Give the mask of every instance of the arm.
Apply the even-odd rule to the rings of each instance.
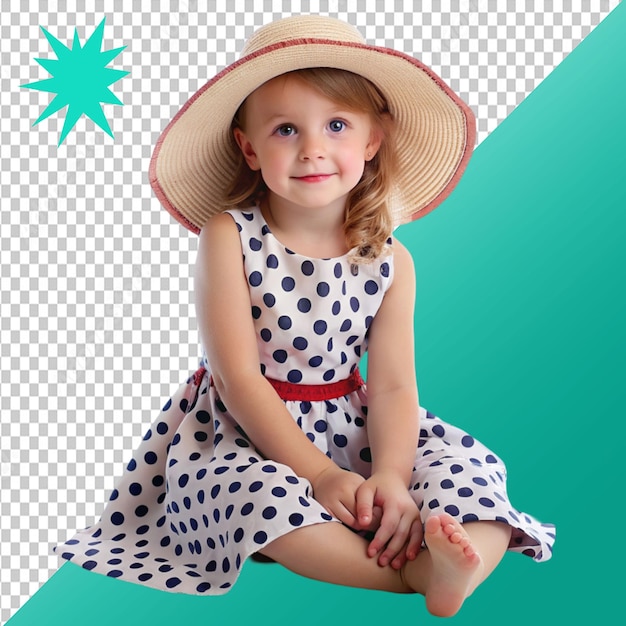
[[[363,479],[341,469],[314,445],[299,428],[281,400],[261,372],[247,281],[243,269],[241,244],[235,223],[228,214],[212,217],[200,233],[195,278],[196,310],[200,335],[212,369],[214,384],[223,402],[260,451],[268,458],[291,467],[295,473],[308,479],[313,486],[316,498],[343,522],[354,525],[354,492]]]
[[[405,558],[415,558],[421,542],[421,523],[418,510],[407,489],[412,474],[419,433],[419,407],[414,365],[414,336],[413,329],[415,281],[412,257],[397,240],[394,244],[394,279],[370,328],[367,383],[368,395],[368,433],[372,457],[372,476],[357,491],[357,507],[360,524],[364,525],[371,520],[372,506],[381,506],[383,513],[379,528],[368,549],[370,557],[379,554],[379,563],[384,566],[390,562],[399,567]]]
[[[372,472],[395,471],[407,487],[412,473],[419,432],[419,406],[414,361],[414,335],[413,328],[414,318],[415,278],[412,258],[406,249],[397,240],[394,244],[394,279],[371,326],[369,336],[367,386],[368,392],[368,429],[373,465]]]

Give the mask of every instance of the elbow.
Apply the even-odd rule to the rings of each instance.
[[[212,375],[213,383],[217,394],[226,406],[238,404],[241,399],[250,395],[250,390],[255,388],[263,377],[260,371],[256,372],[238,371],[237,373],[224,375],[223,373],[215,373]]]

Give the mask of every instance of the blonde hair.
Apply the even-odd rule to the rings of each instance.
[[[370,262],[385,252],[393,227],[388,201],[393,183],[393,172],[397,171],[393,139],[393,120],[383,95],[370,81],[352,72],[331,68],[311,68],[290,72],[286,74],[304,81],[330,100],[355,111],[369,114],[375,131],[381,133],[382,141],[379,149],[374,157],[365,163],[363,176],[348,196],[344,224],[345,237],[349,249],[357,249],[350,261],[365,263]],[[241,153],[237,148],[238,160],[234,178],[226,197],[226,208],[234,208],[260,202],[266,192],[266,187],[259,171],[252,171],[247,165]],[[245,131],[244,124],[246,100],[233,118],[232,129],[238,127]]]

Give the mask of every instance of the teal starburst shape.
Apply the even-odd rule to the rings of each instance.
[[[34,126],[63,108],[67,107],[64,124],[58,145],[61,145],[80,117],[84,114],[113,138],[111,129],[100,104],[124,104],[108,87],[125,76],[130,72],[108,68],[107,65],[127,47],[101,51],[105,22],[104,18],[89,39],[82,46],[75,28],[72,48],[70,49],[42,27],[41,28],[58,59],[35,59],[53,78],[23,85],[21,87],[43,91],[57,94],[33,125]]]

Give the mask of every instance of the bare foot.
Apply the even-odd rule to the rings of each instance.
[[[430,613],[437,616],[446,617],[456,614],[465,600],[474,590],[480,581],[483,569],[483,564],[479,554],[475,550],[467,534],[460,523],[446,513],[429,517],[426,522],[424,538],[431,558],[432,566],[425,590],[426,605]],[[411,585],[411,562],[409,562],[404,573],[408,584]]]

